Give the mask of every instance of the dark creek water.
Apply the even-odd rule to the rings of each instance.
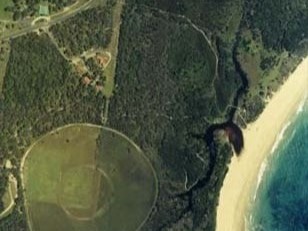
[[[239,101],[242,96],[246,94],[249,86],[248,79],[246,73],[242,70],[239,62],[236,57],[237,55],[236,51],[238,44],[238,38],[237,41],[234,45],[232,53],[232,57],[236,73],[238,74],[241,80],[241,85],[238,89],[233,100],[233,104],[230,108],[229,115],[229,119],[227,122],[219,124],[214,124],[208,128],[205,135],[205,139],[208,145],[211,146],[214,138],[214,134],[216,130],[225,130],[229,138],[229,140],[233,147],[237,155],[241,155],[240,154],[244,146],[244,139],[243,134],[239,126],[234,123],[233,121],[237,108],[239,105]],[[216,40],[216,46],[218,47],[220,46],[219,41],[220,40]]]
[[[233,60],[235,67],[235,69],[242,81],[241,85],[238,89],[235,95],[232,106],[228,114],[229,119],[225,122],[220,124],[214,124],[209,127],[205,132],[205,134],[194,134],[193,136],[198,139],[203,139],[207,144],[209,148],[210,152],[210,159],[209,170],[205,176],[197,181],[197,183],[188,191],[178,195],[179,196],[188,198],[189,204],[183,214],[191,210],[193,206],[192,201],[193,192],[197,190],[205,187],[209,181],[211,176],[213,173],[216,162],[216,154],[217,156],[214,140],[215,132],[218,130],[224,130],[228,136],[229,140],[238,156],[241,152],[244,146],[244,139],[242,131],[240,127],[233,122],[234,116],[239,103],[239,99],[247,92],[248,86],[248,82],[246,74],[242,70],[238,61],[236,58],[236,51],[237,43],[235,43],[233,50]],[[217,39],[216,44],[218,48],[219,42]]]
[[[217,153],[214,139],[216,130],[224,130],[228,136],[229,140],[238,156],[241,152],[244,146],[244,139],[243,134],[239,126],[234,123],[233,121],[239,102],[240,98],[247,92],[248,86],[248,80],[246,75],[241,68],[239,63],[236,57],[236,49],[239,43],[237,42],[233,45],[232,56],[235,69],[241,80],[241,85],[236,92],[233,100],[233,104],[228,113],[228,119],[226,122],[219,124],[213,124],[206,130],[204,134],[191,134],[195,138],[204,140],[207,144],[210,154],[210,158],[209,169],[206,174],[195,183],[188,191],[178,194],[177,196],[188,201],[188,205],[185,209],[180,216],[184,216],[189,211],[193,210],[193,197],[194,193],[203,188],[207,185],[213,175],[216,164]],[[219,41],[217,38],[216,43],[216,47],[219,48]],[[237,33],[237,41],[239,37]],[[218,66],[220,61],[218,60]]]
[[[233,122],[233,119],[241,97],[247,93],[248,85],[248,81],[247,76],[242,70],[238,61],[236,57],[236,48],[239,42],[235,42],[233,49],[233,60],[235,68],[237,73],[241,79],[242,83],[238,89],[235,95],[232,106],[228,114],[229,119],[225,122],[220,124],[214,124],[209,127],[206,131],[204,135],[195,135],[196,138],[204,139],[208,146],[210,150],[210,169],[205,177],[199,180],[190,191],[204,187],[208,181],[213,171],[216,161],[215,161],[217,153],[216,152],[214,141],[215,132],[218,130],[224,130],[228,136],[229,140],[233,147],[237,155],[241,155],[240,154],[244,146],[244,139],[242,131],[240,127]],[[216,46],[219,47],[219,40],[216,41]]]

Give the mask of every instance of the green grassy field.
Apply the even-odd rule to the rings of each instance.
[[[95,200],[95,191],[97,190],[100,180],[100,176],[99,172],[91,168],[83,167],[78,167],[76,168],[71,168],[66,171],[62,174],[61,183],[61,195],[62,199],[66,204],[66,206],[74,208],[83,208],[87,209],[92,206]]]
[[[11,20],[12,18],[12,13],[8,12],[5,11],[5,7],[13,5],[12,4],[12,0],[1,0],[0,3],[0,20]]]
[[[113,196],[115,199],[108,213],[109,218],[105,220],[101,220],[100,224],[101,230],[136,230],[136,223],[141,224],[152,206],[157,194],[156,187],[157,182],[154,178],[154,171],[149,163],[135,146],[131,142],[121,135],[109,131],[107,136],[106,131],[102,131],[98,139],[98,149],[100,152],[98,156],[99,160],[99,167],[105,170],[106,174],[109,176],[114,187],[114,194]]]
[[[95,136],[99,135],[92,132],[96,129],[86,129],[82,127],[73,128],[61,130],[61,132],[57,132],[49,135],[45,138],[39,141],[35,147],[31,151],[25,164],[25,178],[27,190],[29,196],[28,200],[31,201],[32,199],[52,203],[56,203],[58,199],[55,193],[58,189],[58,184],[61,176],[61,172],[68,168],[71,168],[79,164],[94,164],[94,157],[90,153],[94,153],[94,149],[90,147],[95,147]],[[89,138],[87,143],[85,137]],[[41,175],[38,178],[37,174]]]
[[[108,98],[112,97],[114,89],[115,80],[116,60],[118,53],[118,45],[120,30],[121,17],[122,9],[124,1],[117,1],[113,11],[113,30],[112,28],[113,33],[111,39],[111,40],[106,50],[111,53],[111,60],[109,64],[105,70],[104,71],[106,78],[104,85],[105,84],[103,92],[106,97]]]
[[[149,213],[156,198],[157,191],[156,178],[152,167],[138,147],[121,134],[109,129],[94,126],[80,125],[73,125],[55,131],[41,138],[29,151],[23,170],[24,178],[26,204],[30,225],[34,231],[56,230],[60,231],[73,230],[98,230],[136,230],[142,223]]]
[[[250,95],[259,95],[260,91],[264,92],[263,96],[268,94],[273,91],[277,90],[281,83],[280,79],[282,74],[280,70],[285,60],[288,59],[288,53],[285,51],[281,53],[278,53],[273,50],[267,50],[262,43],[261,35],[253,37],[252,31],[248,30],[243,30],[241,35],[242,37],[240,45],[238,49],[238,59],[244,72],[247,73],[248,80],[250,85]],[[270,90],[264,88],[264,86],[268,87]]]

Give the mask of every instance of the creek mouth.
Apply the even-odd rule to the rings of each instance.
[[[207,144],[210,148],[211,156],[213,156],[217,153],[211,153],[216,151],[210,146],[213,146],[215,134],[216,130],[224,130],[229,139],[230,144],[233,146],[235,153],[239,156],[244,146],[244,137],[241,128],[235,123],[233,121],[239,105],[240,99],[247,93],[249,86],[248,78],[246,73],[242,69],[240,64],[237,58],[237,48],[239,44],[239,32],[236,36],[236,41],[233,46],[232,51],[232,58],[234,66],[235,71],[241,79],[241,86],[237,90],[234,97],[232,105],[228,112],[228,120],[225,122],[217,124],[212,124],[205,132],[204,136],[197,136],[197,138],[203,138]],[[218,38],[215,44],[220,47]]]
[[[183,199],[188,201],[188,205],[181,215],[184,216],[188,212],[192,210],[194,206],[193,201],[194,192],[197,192],[207,186],[214,172],[215,164],[216,166],[217,151],[215,141],[216,131],[224,131],[228,138],[229,142],[232,146],[236,155],[239,157],[244,147],[244,138],[243,133],[240,127],[233,121],[239,105],[240,99],[247,93],[249,86],[248,78],[245,72],[243,71],[239,62],[237,59],[237,49],[239,42],[239,32],[236,36],[236,41],[233,46],[232,54],[232,58],[235,70],[241,80],[241,86],[237,90],[234,97],[233,101],[232,106],[228,112],[228,120],[222,123],[214,124],[207,128],[204,134],[191,134],[195,139],[203,139],[209,149],[210,158],[209,169],[206,174],[195,183],[188,191],[178,194],[177,196]],[[217,40],[215,45],[219,45],[219,41]]]

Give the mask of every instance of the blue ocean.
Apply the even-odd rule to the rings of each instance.
[[[281,139],[276,148],[267,160],[265,169],[262,178],[251,206],[251,210],[248,217],[249,223],[249,231],[308,231],[308,105],[307,101],[303,104],[300,111],[293,117],[289,125],[285,130]]]

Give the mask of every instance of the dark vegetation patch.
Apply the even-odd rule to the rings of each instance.
[[[157,151],[162,152],[161,157],[171,170],[174,180],[178,183],[183,183],[185,179],[184,169],[196,169],[196,173],[188,174],[189,184],[194,182],[203,165],[194,154],[189,157],[185,155],[187,148],[192,150],[196,146],[192,142],[198,142],[191,139],[190,133],[203,132],[209,123],[221,115],[217,108],[213,83],[215,75],[215,56],[211,52],[206,41],[201,34],[186,23],[173,17],[169,18],[158,13],[142,8],[129,8],[126,12],[126,19],[122,31],[123,36],[120,41],[120,49],[121,53],[118,61],[121,68],[117,69],[118,83],[117,94],[111,103],[110,114],[110,126],[119,128],[133,139],[138,139],[142,148],[155,147]],[[182,163],[176,162],[177,158],[176,152],[182,153]],[[204,147],[198,151],[204,154]],[[198,152],[194,149],[193,153]]]
[[[292,52],[299,48],[299,43],[304,39],[308,37],[308,13],[307,2],[304,0],[292,1],[294,0],[284,0],[280,1],[270,0],[272,1],[264,0],[258,1],[250,0],[246,0],[246,17],[249,22],[252,29],[261,31],[263,41],[266,48],[281,51],[285,49]]]
[[[171,14],[162,13],[144,6],[138,7],[127,5],[125,10],[121,32],[117,73],[117,85],[116,94],[111,102],[109,116],[109,125],[123,132],[136,141],[151,159],[158,174],[160,185],[160,192],[155,211],[142,230],[163,230],[174,225],[178,225],[186,219],[179,230],[183,230],[190,222],[195,229],[214,230],[215,218],[215,209],[217,202],[218,194],[227,163],[231,155],[231,150],[221,143],[214,147],[208,146],[203,138],[196,138],[199,133],[202,137],[207,128],[215,121],[226,121],[228,116],[225,110],[219,110],[216,94],[216,86],[215,65],[215,57],[204,37],[185,20]],[[233,99],[221,97],[227,102]],[[212,148],[217,149],[212,156]]]
[[[57,41],[60,47],[63,48],[65,53],[70,56],[74,55],[78,55],[87,50],[91,48],[97,48],[102,47],[106,48],[110,42],[112,34],[112,16],[113,8],[115,4],[115,0],[108,0],[106,5],[97,7],[87,10],[83,11],[75,16],[69,19],[64,22],[54,25],[50,29]]]
[[[241,79],[235,68],[232,57],[235,44],[235,38],[241,18],[243,1],[241,0],[176,0],[166,1],[154,0],[127,0],[129,3],[142,5],[164,11],[168,14],[171,14],[185,17],[193,23],[200,29],[206,32],[207,37],[211,40],[214,49],[219,59],[218,66],[218,74],[215,80],[215,84],[217,101],[217,105],[220,111],[229,110],[228,106],[232,105],[233,98],[235,97],[237,90],[241,85]]]
[[[0,211],[3,211],[5,209],[5,205],[3,203],[2,198],[3,196],[6,192],[7,191],[6,182],[8,182],[8,174],[6,172],[2,171],[0,173],[0,177],[1,181],[5,182],[2,184],[0,184],[0,196],[1,194],[0,201]]]
[[[88,88],[84,87],[70,66],[59,53],[46,35],[37,36],[36,34],[30,34],[11,41],[11,52],[4,80],[3,89],[0,101],[0,160],[1,165],[5,159],[10,158],[13,165],[19,166],[20,159],[30,144],[38,137],[50,130],[68,123],[79,122],[84,122],[99,123],[101,106],[104,100],[103,96],[97,95],[92,88]],[[15,207],[12,214],[0,222],[0,230],[25,230],[27,227],[24,214],[22,192],[19,187],[19,196]],[[16,178],[18,176],[18,185],[21,186],[18,168],[11,170]],[[1,178],[0,184],[2,188],[6,183],[5,178]],[[8,172],[9,170],[1,169],[1,173]]]
[[[171,0],[167,1],[155,0],[127,0],[127,2],[136,4],[143,4],[152,7],[158,8],[172,13],[184,15],[190,19],[196,24],[202,28],[205,29],[211,33],[220,34],[224,34],[229,33],[228,30],[233,26],[229,23],[233,23],[232,19],[239,11],[241,7],[242,0],[182,0]],[[236,33],[233,31],[233,35]],[[235,27],[234,30],[238,29]]]
[[[234,99],[241,97],[242,89],[246,88],[247,86],[245,78],[246,78],[236,64],[234,58],[234,52],[236,45],[232,43],[228,42],[223,39],[217,38],[216,44],[218,55],[219,60],[218,65],[218,74],[215,83],[217,102],[219,107],[221,111],[227,111],[232,116],[232,112],[234,104]]]

